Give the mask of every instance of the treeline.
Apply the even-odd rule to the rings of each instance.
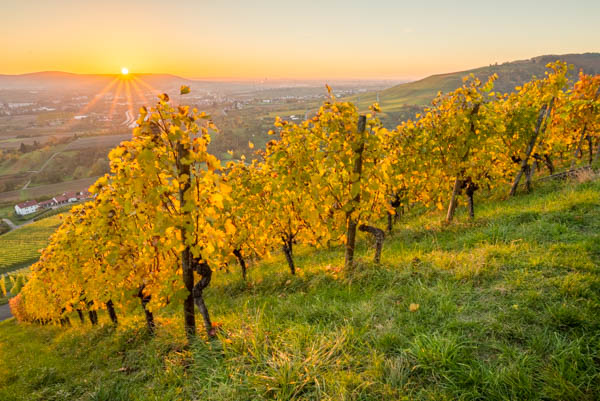
[[[352,268],[357,230],[368,233],[376,240],[375,262],[379,261],[386,233],[409,204],[446,210],[446,222],[451,223],[459,200],[465,199],[474,218],[474,195],[483,188],[506,187],[513,196],[522,181],[530,189],[534,175],[594,162],[599,157],[599,99],[600,77],[581,74],[575,85],[567,81],[567,65],[556,61],[543,78],[534,79],[507,95],[493,92],[494,75],[485,83],[467,76],[462,87],[445,95],[440,93],[423,113],[391,130],[384,128],[377,116],[379,109],[375,104],[367,115],[361,115],[353,104],[330,99],[311,120],[296,124],[278,120],[270,134],[274,137],[252,162],[230,162],[225,166],[206,150],[215,127],[207,115],[185,106],[174,107],[165,94],[153,109],[142,108],[132,140],[120,145],[109,154],[111,171],[90,188],[97,195],[94,201],[74,207],[43,252],[20,296],[23,319],[42,322],[65,321],[73,310],[93,312],[106,307],[116,323],[116,313],[134,302],[142,305],[150,331],[155,329],[153,314],[170,303],[183,304],[185,332],[191,340],[196,334],[195,306],[199,309],[208,337],[215,334],[203,295],[214,273],[238,264],[245,279],[248,259],[260,259],[275,249],[284,252],[291,274],[295,274],[294,247],[301,243],[317,247],[344,244],[346,269]],[[182,95],[190,91],[183,86]]]
[[[66,144],[74,141],[78,139],[78,137],[76,134],[72,136],[54,137],[49,138],[46,142],[40,143],[36,140],[31,144],[26,144],[22,141],[19,147],[19,152],[22,154],[32,152],[36,150],[41,149],[45,147],[54,146],[62,144]]]

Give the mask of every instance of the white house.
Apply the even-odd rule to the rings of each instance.
[[[15,212],[19,215],[25,215],[33,213],[37,211],[39,207],[39,206],[36,200],[31,200],[15,205]]]

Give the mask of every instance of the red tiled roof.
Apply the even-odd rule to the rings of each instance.
[[[31,201],[22,202],[24,203],[17,204],[18,207],[22,209],[28,207],[29,207],[37,205],[37,201],[33,200],[29,200]]]
[[[63,193],[63,197],[64,196],[68,198],[76,198],[78,196],[79,192],[76,192],[73,191],[69,192]]]

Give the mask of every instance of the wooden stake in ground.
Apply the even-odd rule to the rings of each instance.
[[[455,179],[455,180],[449,206],[448,209],[446,219],[446,223],[450,223],[452,221],[456,207],[457,203],[457,198],[460,188],[461,184],[461,180],[459,175]]]
[[[540,110],[534,134],[531,138],[526,149],[525,156],[521,163],[521,167],[513,183],[510,191],[508,196],[515,196],[518,185],[524,173],[526,173],[528,169],[528,162],[532,152],[534,148],[542,127],[542,124],[549,115],[553,106],[554,99],[552,99],[549,105],[544,104]]]
[[[181,253],[182,275],[183,282],[188,294],[183,303],[184,321],[184,328],[189,342],[195,337],[196,333],[195,313],[194,304],[194,279],[191,250],[188,244]],[[189,151],[180,141],[177,145],[177,159],[176,164],[178,172],[178,177],[187,177],[184,181],[182,178],[179,193],[180,206],[185,204],[184,195],[191,187],[191,169],[189,163],[183,163],[181,159],[187,159],[189,156]],[[187,230],[185,226],[180,227],[181,237],[185,240],[187,236]],[[190,215],[191,211],[183,211],[184,215]]]
[[[584,141],[586,133],[587,125],[584,125],[583,129],[582,130],[578,144],[574,152],[573,157],[571,164],[570,169],[574,169],[576,164],[577,158],[581,155],[581,151],[582,145]]]
[[[352,214],[357,206],[353,206],[346,214],[347,230],[345,252],[345,268],[350,269],[353,263],[356,238],[357,220]],[[351,183],[351,187],[356,181],[360,183],[362,170],[362,156],[364,149],[364,140],[363,136],[366,128],[366,115],[360,115],[358,121],[357,133],[359,138],[355,150],[353,146],[355,154],[355,160],[353,170],[353,175],[358,178],[355,179],[358,180]],[[360,202],[360,192],[359,190],[352,200],[354,205],[358,205]]]
[[[464,172],[464,168],[456,176],[450,201],[445,222],[449,224],[453,219],[457,204],[457,198],[463,186],[464,182],[463,178]],[[472,135],[476,135],[476,128],[474,123],[473,118],[479,112],[481,105],[480,103],[476,103],[470,113],[470,130]],[[468,158],[471,151],[470,146],[461,159],[464,163]]]

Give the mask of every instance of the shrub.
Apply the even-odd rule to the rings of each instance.
[[[32,321],[30,317],[27,313],[25,309],[25,303],[24,298],[21,293],[9,300],[9,304],[12,314],[18,322],[27,322]]]

